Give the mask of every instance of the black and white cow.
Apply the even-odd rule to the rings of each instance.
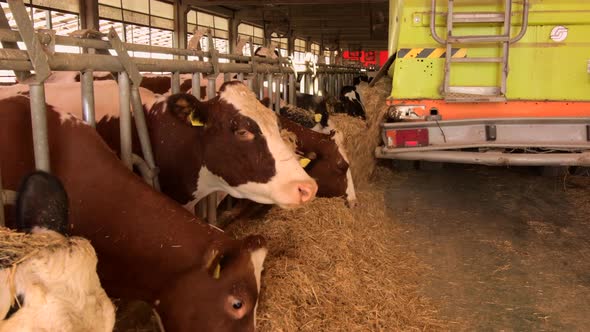
[[[358,93],[355,86],[343,86],[341,89],[338,101],[334,106],[334,113],[345,113],[350,116],[363,118],[361,119],[366,120],[366,114],[364,106]]]

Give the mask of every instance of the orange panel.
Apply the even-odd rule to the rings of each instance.
[[[394,100],[392,105],[422,105],[426,106],[425,110],[415,108],[414,111],[419,115],[429,115],[432,107],[437,108],[443,120],[471,119],[484,118],[502,118],[525,117],[590,117],[590,102],[558,102],[526,101],[511,101],[503,103],[447,103],[443,100]]]

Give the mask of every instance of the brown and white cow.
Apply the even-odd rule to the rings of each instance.
[[[301,152],[303,156],[312,154],[316,157],[305,167],[306,172],[318,182],[318,190],[317,195],[320,197],[345,197],[350,205],[354,205],[356,200],[356,195],[349,168],[349,164],[345,151],[341,148],[342,144],[338,144],[339,132],[333,131],[329,134],[320,133],[305,127],[293,121],[286,117],[281,116],[280,121],[283,128],[295,134],[297,138],[297,150]]]
[[[159,97],[144,89],[139,89],[145,106],[146,119],[156,163],[160,170],[159,177],[162,191],[192,211],[199,200],[214,191],[224,191],[237,198],[246,198],[263,204],[276,204],[285,208],[297,207],[313,199],[318,187],[313,179],[306,174],[293,153],[281,139],[276,115],[259,103],[254,94],[242,83],[230,82],[223,85],[218,96],[206,102],[201,102],[191,95],[181,94],[167,98]],[[119,143],[118,87],[115,81],[97,81],[94,85],[96,109],[97,130],[111,148],[118,152]],[[66,114],[70,113],[80,117],[82,112],[79,82],[69,84],[46,84],[46,99],[59,113]],[[0,97],[17,93],[18,87],[0,88]],[[134,139],[134,153],[142,155],[138,141]],[[199,126],[192,125],[191,119],[199,119]],[[20,86],[26,93],[26,86]]]
[[[98,275],[109,296],[144,300],[152,304],[161,317],[166,331],[254,331],[257,302],[260,288],[262,266],[267,252],[264,239],[258,235],[235,241],[219,230],[199,221],[181,206],[167,197],[155,191],[126,169],[95,131],[74,117],[57,112],[49,105],[47,114],[48,136],[52,173],[62,181],[69,196],[70,216],[69,231],[71,235],[82,236],[90,240],[98,255]],[[21,177],[34,170],[34,163],[29,101],[26,97],[18,96],[0,101],[0,164],[4,189],[16,190]],[[8,225],[14,227],[14,217],[9,214]]]

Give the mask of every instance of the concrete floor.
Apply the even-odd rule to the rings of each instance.
[[[386,180],[392,182],[385,194],[388,211],[394,221],[400,223],[407,229],[404,241],[432,270],[422,291],[440,307],[442,317],[450,321],[452,330],[487,331],[582,331],[590,329],[590,223],[587,218],[590,207],[590,178],[586,176],[543,177],[529,168],[510,168],[456,165],[445,165],[443,169],[398,171],[389,172]]]

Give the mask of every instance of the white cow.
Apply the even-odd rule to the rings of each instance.
[[[3,238],[0,254],[14,248],[8,248],[3,244],[11,242],[4,240],[18,238],[15,246],[28,248],[23,251],[24,255],[10,267],[0,270],[0,332],[21,331],[112,331],[115,321],[115,313],[114,306],[101,286],[96,270],[97,258],[94,250],[88,240],[78,237],[66,237],[53,229],[64,231],[67,225],[67,196],[58,180],[46,173],[36,172],[27,178],[21,188],[17,204],[17,223],[20,228],[32,228],[31,234],[21,234],[5,229],[0,229],[0,238]]]

